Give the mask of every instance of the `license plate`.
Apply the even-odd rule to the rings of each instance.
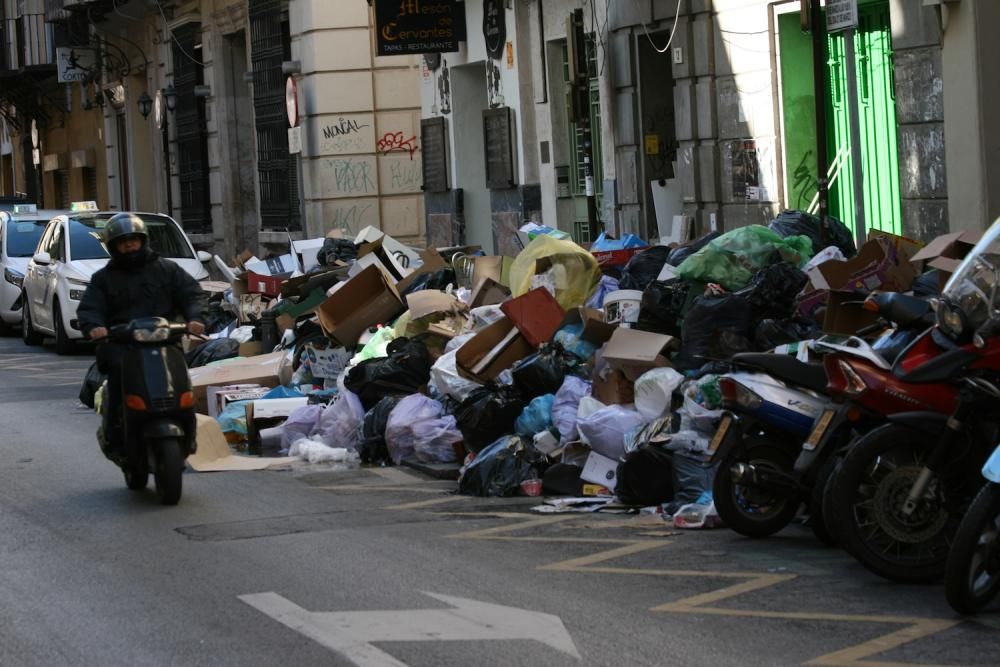
[[[803,449],[807,451],[812,451],[816,449],[829,427],[836,413],[834,410],[825,410],[817,422],[808,439],[803,444]]]
[[[712,440],[709,445],[708,450],[709,455],[714,455],[724,440],[732,424],[732,417],[729,415],[724,415],[718,427]]]

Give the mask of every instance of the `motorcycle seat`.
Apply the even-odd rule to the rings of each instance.
[[[818,392],[825,393],[827,384],[826,372],[821,364],[811,364],[802,362],[791,356],[771,353],[742,353],[734,356],[733,361],[738,365],[751,367],[765,372],[782,381]]]

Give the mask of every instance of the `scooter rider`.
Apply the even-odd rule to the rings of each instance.
[[[109,219],[104,231],[104,243],[112,257],[107,265],[95,273],[78,307],[78,321],[85,336],[92,340],[106,338],[110,327],[146,317],[163,317],[173,321],[185,321],[191,334],[204,334],[207,311],[206,296],[197,281],[175,263],[156,254],[148,245],[148,233],[144,221],[134,214],[120,213]],[[126,348],[119,343],[109,342],[98,347],[97,354],[98,369],[108,377],[108,409],[104,410],[103,433],[111,455],[120,455],[123,447],[120,419],[122,363]]]

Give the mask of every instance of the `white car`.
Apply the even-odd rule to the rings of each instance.
[[[15,205],[8,211],[0,211],[0,268],[3,272],[3,279],[0,283],[0,335],[8,335],[14,326],[20,325],[22,318],[22,286],[27,267],[48,222],[63,211],[38,211],[34,205]]]
[[[61,214],[49,222],[28,265],[23,283],[24,317],[22,328],[24,342],[29,345],[40,345],[44,336],[55,336],[57,353],[66,354],[73,350],[74,342],[83,338],[76,319],[78,305],[94,273],[107,263],[109,255],[102,241],[104,227],[115,212]],[[181,228],[172,218],[159,214],[135,213],[146,223],[150,247],[162,256],[175,262],[198,281],[208,279],[208,273],[203,264],[211,259],[211,255],[203,251],[196,252]]]

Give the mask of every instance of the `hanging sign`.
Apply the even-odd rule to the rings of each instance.
[[[855,28],[858,22],[857,11],[857,0],[827,0],[826,5],[826,27],[828,32],[837,32]]]
[[[466,40],[464,3],[453,0],[376,0],[377,55],[382,56],[455,52],[459,50],[459,42]]]
[[[82,81],[88,78],[96,68],[97,54],[95,49],[83,47],[60,47],[56,49],[57,63],[57,79],[59,83],[68,83]]]
[[[503,56],[507,39],[506,20],[506,13],[503,0],[484,0],[483,15],[483,29],[486,51],[491,58],[500,60]]]

